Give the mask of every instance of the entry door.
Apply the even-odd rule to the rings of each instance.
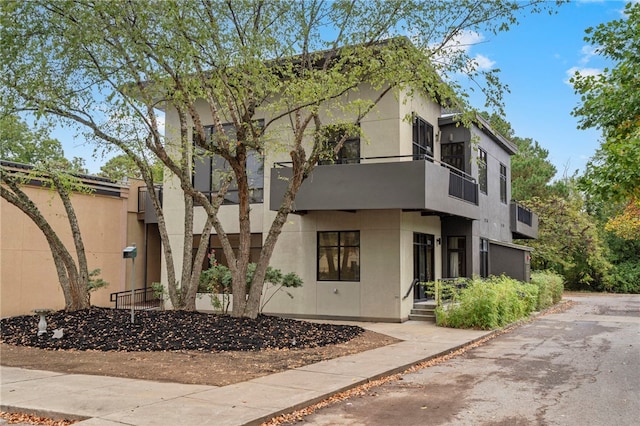
[[[414,241],[413,245],[414,249],[414,277],[423,282],[434,281],[434,236],[429,234],[414,233]],[[414,289],[414,300],[426,300],[427,296],[423,286],[416,286]]]

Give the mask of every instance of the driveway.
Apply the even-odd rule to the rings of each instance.
[[[403,376],[401,380],[371,389],[366,396],[351,399],[318,411],[304,420],[309,425],[488,425],[637,425],[640,418],[640,295],[626,295],[576,294],[564,295],[577,303],[565,312],[547,315],[505,334],[450,361]]]

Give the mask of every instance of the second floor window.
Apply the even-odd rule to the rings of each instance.
[[[441,158],[442,162],[451,166],[459,170],[466,172],[465,163],[465,146],[464,142],[457,142],[455,143],[447,143],[441,145]]]
[[[196,189],[208,195],[213,198],[217,194],[226,178],[234,173],[225,159],[220,156],[210,154],[201,149],[196,147],[193,161],[194,165],[193,180],[193,184]],[[246,166],[249,185],[249,203],[262,203],[264,198],[263,190],[264,188],[264,157],[254,150],[250,150],[247,154]],[[235,177],[230,184],[224,199],[224,204],[239,204],[239,196],[237,183]],[[233,125],[224,123],[223,127],[228,138],[234,138]],[[215,127],[206,125],[205,129],[210,136],[214,137]]]
[[[413,151],[413,159],[417,160],[433,157],[434,137],[433,126],[428,123],[417,115],[413,115],[413,135],[412,139]]]
[[[487,194],[487,152],[479,148],[478,151],[478,180],[480,192]]]
[[[507,202],[507,168],[504,164],[500,164],[500,194],[501,202],[506,204]]]
[[[323,152],[317,164],[349,164],[360,163],[360,135],[359,128],[351,128],[339,124],[326,126],[320,131],[319,136],[323,145]],[[335,151],[337,144],[343,140],[344,139],[343,145],[337,153]]]

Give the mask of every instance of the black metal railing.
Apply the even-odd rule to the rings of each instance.
[[[523,206],[519,204],[517,204],[517,220],[520,222],[525,224],[529,226],[532,226],[532,218],[533,214],[532,211]]]
[[[412,292],[418,286],[423,286],[425,295],[430,299],[434,299],[439,304],[444,300],[450,300],[455,299],[457,294],[463,289],[466,288],[469,282],[469,278],[463,277],[456,278],[441,278],[434,281],[422,282],[417,278],[413,280],[402,300],[407,299]]]
[[[478,187],[474,178],[458,173],[451,169],[449,179],[449,195],[478,205]]]
[[[144,310],[158,308],[162,306],[163,300],[156,295],[152,288],[148,287],[149,288],[134,289],[133,294],[131,290],[118,292],[110,294],[110,301],[115,303],[115,309],[131,309],[132,305],[135,310]]]

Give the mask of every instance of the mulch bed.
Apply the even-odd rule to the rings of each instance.
[[[39,316],[35,315],[17,316],[1,320],[0,341],[12,345],[27,346],[45,349],[116,351],[179,351],[184,350],[207,351],[257,351],[265,349],[278,349],[311,348],[347,342],[363,332],[362,327],[341,325],[314,323],[263,315],[254,320],[246,318],[236,318],[224,315],[215,315],[197,312],[175,311],[135,311],[135,323],[131,324],[130,311],[93,307],[89,309],[73,312],[60,311],[47,315],[47,335],[37,336]],[[63,337],[58,339],[52,337],[55,329],[63,329]]]

